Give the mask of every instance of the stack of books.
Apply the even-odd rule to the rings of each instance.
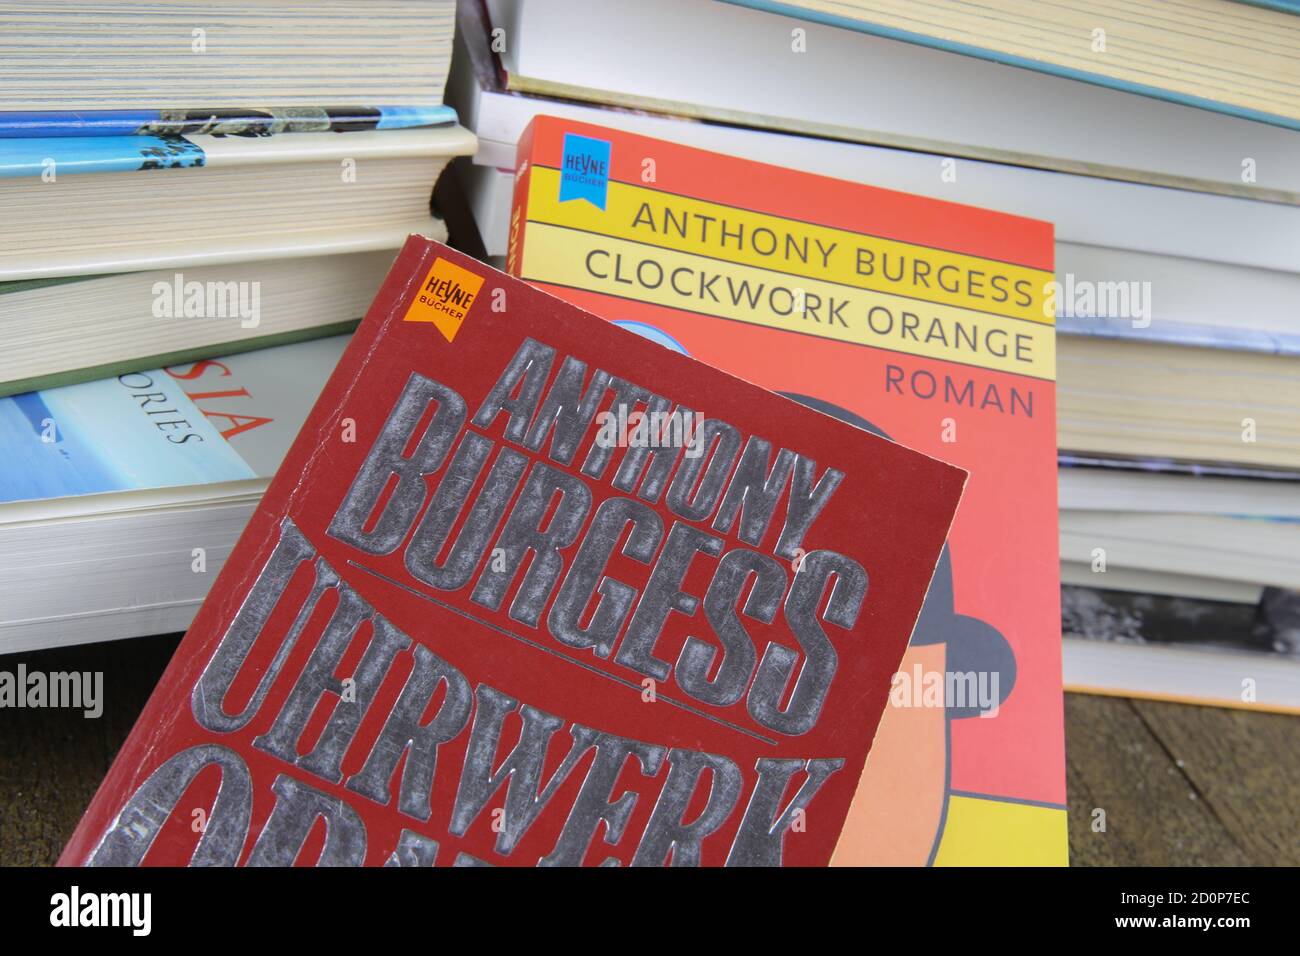
[[[1055,225],[1055,272],[1043,303],[1056,319],[1055,373],[1066,685],[1076,689],[1197,700],[1235,706],[1300,709],[1300,639],[1293,621],[1300,582],[1300,310],[1300,21],[1287,5],[1201,0],[1176,13],[1165,4],[1143,0],[1105,11],[1067,0],[1047,11],[1012,0],[970,6],[949,0],[698,4],[677,0],[652,5],[616,0],[583,17],[581,37],[568,29],[582,4],[492,1],[463,5],[448,97],[481,141],[475,158],[455,163],[484,252],[506,262],[519,140],[534,116],[547,114],[841,178],[1049,221]],[[986,399],[940,382],[935,391],[920,390],[935,417],[979,415]],[[1171,622],[1226,621],[1210,630]]]
[[[1300,22],[1287,3],[1135,0],[1102,12],[1086,0],[748,1],[526,0],[78,3],[0,3],[0,329],[0,455],[21,465],[0,472],[0,652],[191,629],[66,852],[65,863],[378,863],[1056,865],[1068,862],[1062,687],[1300,710],[1300,67]],[[199,777],[210,826],[183,833],[156,812]],[[592,787],[611,794],[634,758],[641,777],[604,811],[564,809]],[[252,800],[217,801],[212,765]]]
[[[475,140],[442,101],[454,33],[455,3],[390,0],[360,8],[353,2],[161,2],[132,4],[0,2],[0,305],[0,451],[10,464],[0,477],[0,652],[185,629],[405,238],[412,232],[445,237],[445,227],[431,212],[431,190],[449,159],[474,152]]]

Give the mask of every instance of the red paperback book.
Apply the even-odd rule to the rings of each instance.
[[[429,240],[411,237],[61,858],[61,864],[128,865],[826,864],[830,859],[964,484],[964,472],[676,354]]]

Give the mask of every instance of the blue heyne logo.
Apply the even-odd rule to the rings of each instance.
[[[566,133],[564,137],[559,194],[559,201],[585,199],[601,210],[605,210],[610,169],[611,142],[570,133]]]

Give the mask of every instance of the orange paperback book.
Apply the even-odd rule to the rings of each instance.
[[[1057,522],[1052,226],[1048,223],[818,176],[553,117],[538,117],[520,141],[507,271],[666,346],[970,471],[969,482],[887,707],[833,861],[841,865],[1067,864]]]

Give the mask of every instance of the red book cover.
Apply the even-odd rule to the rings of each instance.
[[[668,347],[966,469],[971,475],[919,625],[893,683],[886,713],[835,859],[844,864],[1065,864],[1067,860],[1057,512],[1052,225],[1047,223],[820,176],[555,117],[538,117],[520,140],[506,271]],[[935,157],[935,177],[961,174],[960,165]]]
[[[71,865],[823,865],[830,860],[965,481],[963,471],[773,394],[625,331],[439,244],[411,237],[60,860]]]

